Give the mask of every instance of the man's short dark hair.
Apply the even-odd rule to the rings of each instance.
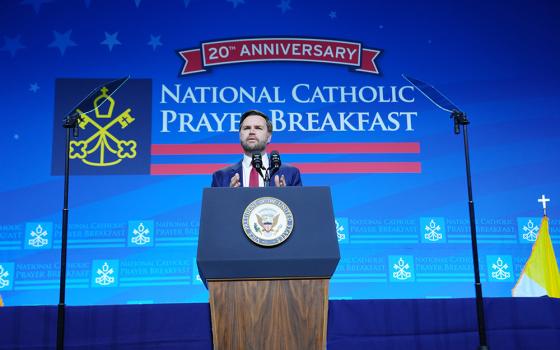
[[[252,115],[256,115],[260,116],[265,119],[267,127],[268,132],[271,133],[273,132],[273,128],[272,123],[267,115],[260,111],[256,110],[249,110],[242,114],[242,115],[240,119],[239,129],[241,130],[241,125],[242,127],[243,122],[248,116]]]

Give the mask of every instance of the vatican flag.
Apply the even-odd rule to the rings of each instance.
[[[548,217],[544,216],[542,220],[540,229],[536,240],[533,246],[531,254],[525,265],[518,281],[512,291],[512,296],[517,297],[538,297],[546,295],[550,297],[560,298],[560,276],[548,227]]]

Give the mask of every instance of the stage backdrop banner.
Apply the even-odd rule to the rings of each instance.
[[[240,114],[254,108],[269,114],[275,130],[268,150],[279,150],[283,162],[300,167],[304,186],[331,186],[342,259],[329,287],[332,299],[413,298],[461,298],[474,296],[473,275],[463,139],[453,133],[453,121],[400,76],[404,74],[431,83],[467,113],[483,294],[494,297],[509,296],[535,241],[542,217],[541,194],[549,197],[550,234],[556,249],[560,252],[560,176],[560,131],[558,124],[560,29],[557,24],[558,3],[458,1],[427,4],[410,2],[214,0],[32,1],[8,0],[0,3],[1,140],[0,211],[0,293],[6,305],[57,304],[59,287],[65,132],[61,120],[70,113],[83,113],[78,138],[71,140],[67,300],[70,305],[205,302],[209,296],[199,277],[195,261],[202,190],[211,184],[211,172],[241,160],[238,132]],[[106,83],[128,75],[130,79],[115,93]],[[81,100],[97,87],[101,87],[87,106],[74,110]]]

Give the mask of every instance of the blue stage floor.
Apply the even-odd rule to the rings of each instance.
[[[478,345],[475,303],[474,299],[442,299],[438,300],[365,300],[331,301],[329,306],[328,349],[431,349],[475,350]],[[208,304],[160,304],[152,305],[79,306],[67,307],[66,349],[211,349],[211,328]],[[560,300],[545,298],[490,298],[485,300],[488,345],[490,350],[533,350],[560,349]],[[56,336],[56,306],[36,306],[32,307],[0,307],[0,350],[31,349],[54,349]]]

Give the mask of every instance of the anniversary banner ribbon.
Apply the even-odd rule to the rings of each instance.
[[[202,43],[201,48],[178,50],[178,55],[185,61],[179,75],[183,76],[206,71],[206,67],[220,65],[250,62],[275,61],[301,61],[344,65],[354,67],[356,71],[374,74],[380,74],[375,60],[381,52],[380,50],[362,48],[361,43],[335,40],[303,38],[246,38]]]

